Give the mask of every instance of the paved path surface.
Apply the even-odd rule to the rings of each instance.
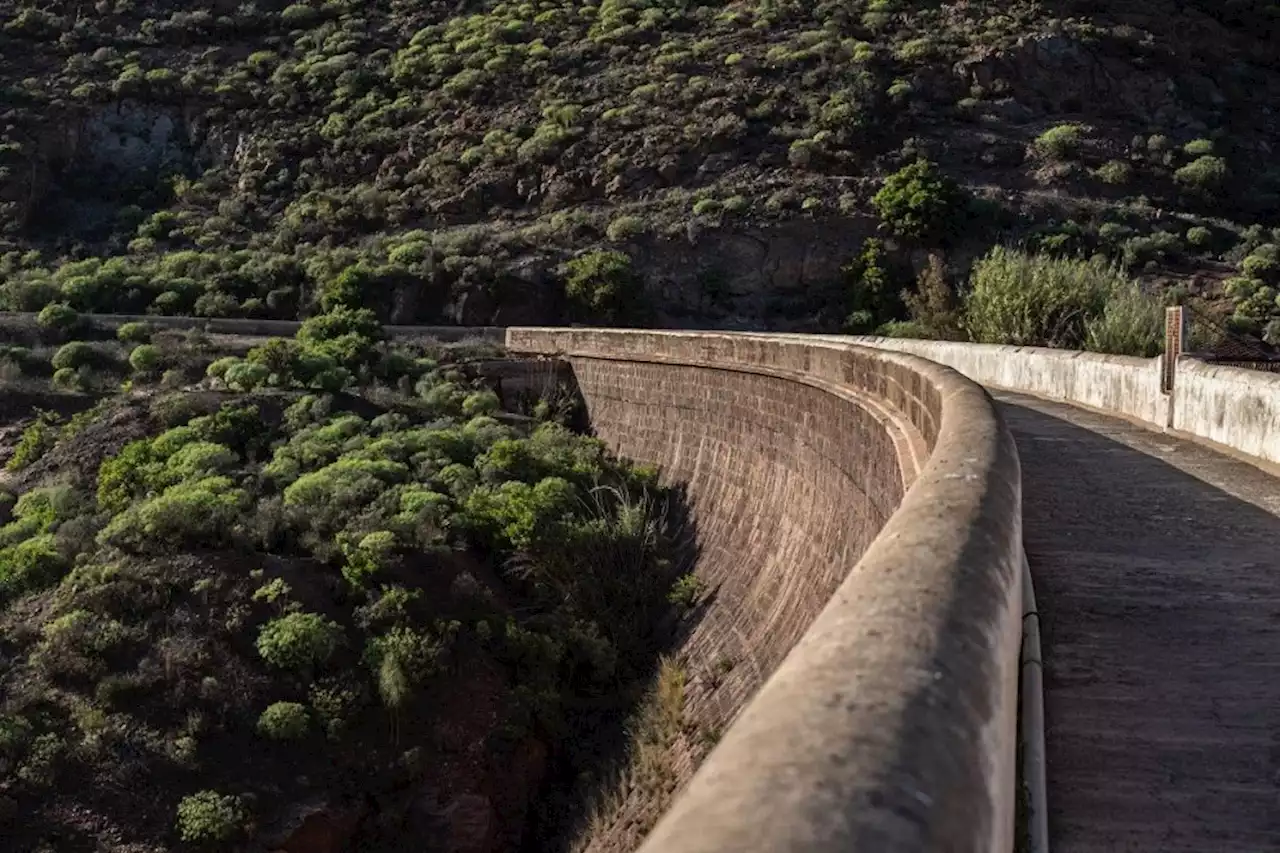
[[[1261,853],[1280,850],[1280,481],[1249,465],[1197,445],[1073,407],[1002,393],[996,395],[1018,443],[1024,474],[1025,542],[1041,611],[1045,645],[1046,739],[1050,831],[1054,853],[1142,851],[1146,853]]]

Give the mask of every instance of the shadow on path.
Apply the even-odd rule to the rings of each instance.
[[[1055,853],[1134,851],[1224,853],[1280,850],[1280,480],[1207,448],[1069,406],[999,392],[996,396],[1019,447],[1024,479],[1024,539],[1042,614],[1045,645],[1046,734],[1051,836]]]

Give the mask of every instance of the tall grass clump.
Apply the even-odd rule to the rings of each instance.
[[[1151,345],[1150,335],[1160,336],[1159,305],[1141,293],[1119,266],[1097,259],[1086,260],[1054,257],[1006,247],[996,247],[974,266],[964,309],[964,325],[973,341],[983,343],[1040,346],[1075,349],[1087,348],[1110,352],[1146,352]]]
[[[1111,293],[1101,315],[1091,318],[1086,325],[1085,349],[1096,352],[1143,357],[1154,357],[1164,349],[1163,305],[1132,282]]]

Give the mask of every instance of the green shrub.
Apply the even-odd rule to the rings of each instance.
[[[133,506],[111,520],[98,536],[100,542],[125,549],[147,551],[177,546],[221,546],[228,543],[239,520],[247,496],[228,477],[212,476],[171,486],[158,495]]]
[[[383,530],[367,534],[355,545],[342,541],[341,546],[346,562],[342,569],[343,577],[355,587],[362,587],[373,577],[381,572],[386,566],[397,545],[395,535],[389,531]]]
[[[402,706],[413,688],[423,683],[438,671],[442,645],[439,640],[424,631],[418,631],[405,626],[397,626],[387,633],[371,639],[365,653],[365,661],[376,675],[379,693],[386,707],[394,709]]]
[[[890,175],[871,201],[881,218],[897,236],[923,240],[943,237],[955,230],[964,202],[963,195],[957,183],[941,173],[934,163],[921,159]]]
[[[376,345],[384,336],[376,314],[371,310],[363,308],[353,308],[343,305],[323,314],[304,320],[295,338],[307,351],[331,358],[336,365],[352,371],[374,364],[378,355]]]
[[[248,819],[247,811],[239,797],[219,794],[215,791],[206,790],[183,798],[177,808],[177,830],[184,841],[192,843],[227,842],[243,831]]]
[[[67,566],[57,550],[53,534],[40,534],[0,550],[0,601],[22,594],[44,588],[55,583]]]
[[[1085,342],[1088,319],[1101,315],[1110,294],[1130,284],[1120,268],[1094,260],[1089,261],[1049,257],[997,246],[977,263],[973,269],[964,309],[964,324],[973,341],[983,343],[1080,348]]]
[[[52,365],[56,370],[67,369],[75,369],[92,363],[95,357],[95,352],[89,344],[81,341],[74,341],[61,346],[52,358]]]
[[[256,727],[260,734],[273,740],[299,740],[306,736],[310,727],[309,715],[304,705],[294,702],[277,702],[270,705],[260,716]]]
[[[1071,123],[1058,125],[1049,129],[1036,138],[1033,144],[1033,148],[1038,155],[1053,160],[1064,160],[1076,154],[1080,147],[1085,129],[1082,125]]]
[[[637,283],[628,255],[614,251],[595,251],[576,257],[565,264],[564,292],[572,315],[578,320],[609,323],[619,320]]]
[[[1132,180],[1133,170],[1129,163],[1118,160],[1110,160],[1093,173],[1103,182],[1110,185],[1127,185]]]
[[[1174,175],[1175,181],[1183,188],[1202,195],[1213,195],[1223,188],[1228,178],[1228,170],[1226,162],[1223,158],[1211,156],[1201,156],[1194,161],[1178,169]]]
[[[128,322],[119,326],[116,332],[116,338],[122,342],[140,344],[149,343],[152,336],[152,329],[150,325],[144,322]]]
[[[1164,307],[1159,300],[1143,292],[1135,283],[1116,287],[1108,296],[1102,314],[1086,321],[1085,349],[1096,352],[1143,357],[1152,357],[1162,352],[1164,336]]]
[[[6,464],[6,470],[19,471],[35,462],[56,444],[58,437],[57,423],[61,419],[53,412],[41,412],[33,422],[24,429],[16,449]]]
[[[497,394],[491,390],[485,390],[472,393],[465,398],[462,404],[462,413],[470,418],[477,415],[491,415],[500,409],[501,403]]]
[[[37,323],[41,328],[63,332],[73,329],[80,323],[80,316],[74,309],[63,303],[52,303],[42,308],[37,317]]]
[[[690,610],[694,608],[705,592],[706,586],[705,582],[695,575],[691,573],[682,576],[676,580],[668,594],[668,600],[682,610]]]
[[[222,378],[229,388],[240,391],[251,391],[264,385],[270,377],[270,371],[266,366],[238,360],[235,364],[228,365]]]
[[[1203,139],[1196,139],[1186,144],[1183,148],[1184,153],[1192,157],[1200,157],[1214,154],[1214,144],[1211,140]]]
[[[158,347],[150,344],[140,344],[133,349],[129,357],[129,363],[133,370],[139,373],[152,373],[160,367],[161,361],[161,353]]]
[[[1243,260],[1240,265],[1241,272],[1246,276],[1269,282],[1280,281],[1280,254],[1274,244],[1264,244]]]
[[[284,615],[265,624],[259,634],[256,646],[261,657],[271,665],[283,669],[306,671],[323,664],[332,656],[343,640],[343,631],[339,625],[316,613],[297,612]]]
[[[625,242],[642,234],[645,229],[644,220],[639,216],[623,214],[612,220],[606,230],[606,236],[612,242]]]
[[[218,379],[223,379],[228,370],[234,365],[240,363],[242,360],[234,356],[225,356],[210,363],[206,369],[206,376]]]
[[[51,384],[54,388],[65,391],[74,391],[81,390],[83,383],[81,374],[78,370],[69,367],[56,370],[51,379]]]
[[[1202,226],[1195,226],[1187,230],[1185,237],[1187,244],[1193,247],[1203,249],[1207,248],[1213,244],[1213,234],[1211,230]]]

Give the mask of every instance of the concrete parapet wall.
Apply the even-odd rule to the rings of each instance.
[[[623,455],[662,467],[666,479],[687,485],[700,551],[697,570],[715,592],[709,609],[680,651],[695,672],[687,711],[695,724],[724,722],[728,729],[643,845],[643,851],[1002,851],[1012,849],[1016,697],[1021,593],[1020,476],[1015,446],[985,392],[955,372],[909,355],[877,351],[830,339],[742,334],[512,328],[506,338],[511,353],[562,357],[571,363],[597,433]],[[737,663],[723,684],[699,686],[698,671],[725,656]]]
[[[1225,366],[1216,366],[1182,357],[1177,368],[1172,427],[1180,432],[1208,440],[1272,464],[1280,464],[1280,375]]]
[[[843,338],[851,342],[882,349],[911,353],[953,368],[979,384],[1061,400],[1120,415],[1164,428],[1169,418],[1169,397],[1161,393],[1160,360],[1044,348],[869,337]]]
[[[1160,360],[1041,348],[868,337],[838,338],[860,345],[913,354],[949,366],[982,385],[1064,401],[1140,421],[1158,429],[1171,428],[1187,436],[1203,439],[1265,463],[1280,464],[1280,375],[1206,363],[1185,356],[1179,359],[1173,394],[1162,393]]]

